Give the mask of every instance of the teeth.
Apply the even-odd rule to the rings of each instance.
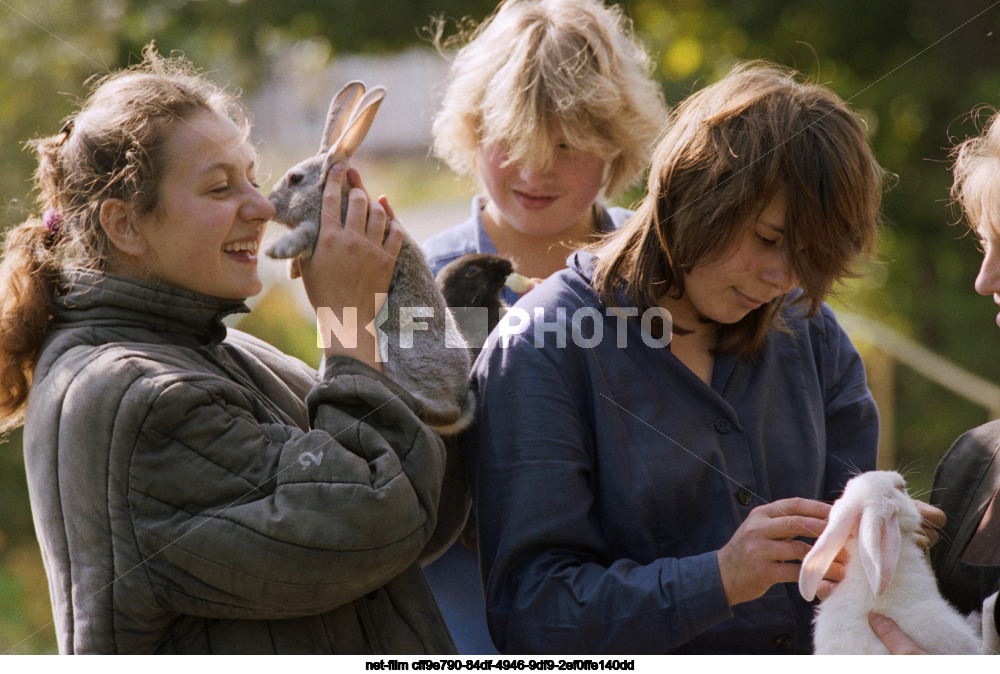
[[[223,247],[223,252],[236,252],[249,251],[256,254],[259,244],[257,241],[248,241],[246,242],[241,242],[228,244]]]

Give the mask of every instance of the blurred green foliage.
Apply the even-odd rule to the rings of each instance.
[[[726,71],[736,59],[764,58],[795,68],[837,91],[867,122],[877,154],[892,177],[885,201],[886,222],[877,262],[869,266],[865,278],[846,287],[836,302],[878,319],[980,375],[1000,381],[999,333],[993,319],[996,307],[971,289],[980,257],[948,201],[949,173],[948,147],[977,130],[969,113],[978,105],[1000,106],[1000,6],[969,0],[884,0],[875,4],[867,0],[632,0],[622,3],[654,55],[668,101],[674,102]],[[84,80],[134,61],[144,44],[155,37],[161,51],[181,50],[198,65],[250,93],[269,76],[271,59],[305,39],[326,60],[348,52],[385,52],[418,43],[432,16],[484,18],[494,0],[287,0],[281,3],[253,0],[1,0],[0,11],[0,87],[6,103],[0,107],[0,229],[9,227],[34,210],[29,200],[34,159],[22,149],[23,140],[55,132],[85,92]],[[47,652],[55,649],[48,595],[31,524],[17,433],[0,450],[0,495],[5,515],[0,525],[0,652]],[[963,430],[986,420],[985,412],[904,369],[897,374],[899,465],[908,469],[917,488],[926,488],[934,465],[948,444]],[[312,325],[295,321],[280,308],[291,303],[268,297],[241,326],[310,362],[314,359]],[[621,200],[628,204],[639,195],[632,191]]]
[[[0,508],[4,515],[0,522],[0,653],[51,653],[57,651],[47,583],[37,542],[35,537],[21,451],[21,430],[12,433],[5,444],[0,446]]]

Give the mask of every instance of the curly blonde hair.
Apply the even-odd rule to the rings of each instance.
[[[51,321],[57,284],[62,268],[79,267],[107,270],[111,259],[111,244],[100,223],[100,205],[109,198],[122,199],[140,214],[155,208],[162,164],[160,154],[167,126],[203,110],[229,117],[246,132],[249,128],[248,118],[237,98],[202,76],[185,58],[162,58],[152,43],[144,49],[142,63],[96,80],[79,112],[68,119],[59,133],[28,142],[39,160],[34,179],[41,210],[57,214],[58,230],[54,231],[39,217],[30,218],[7,233],[0,269],[0,434],[21,424],[33,370],[43,338]]]
[[[953,172],[954,180],[951,190],[951,196],[964,212],[970,228],[975,230],[984,225],[1000,229],[1000,114],[994,111],[987,123],[985,131],[979,136],[967,139],[955,147],[951,153],[954,160]],[[982,108],[974,114],[981,114],[988,109]]]
[[[504,145],[509,163],[526,163],[546,169],[556,157],[552,131],[560,129],[571,148],[598,156],[608,164],[603,193],[611,198],[635,180],[648,164],[650,153],[668,112],[658,83],[652,79],[652,63],[645,49],[634,36],[631,23],[618,6],[606,6],[599,0],[506,0],[481,24],[443,41],[444,22],[437,21],[435,41],[441,51],[464,42],[452,61],[448,85],[433,124],[433,152],[458,174],[477,176],[477,156],[482,147]]]

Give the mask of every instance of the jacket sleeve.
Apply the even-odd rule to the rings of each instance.
[[[271,619],[322,613],[382,586],[415,562],[435,528],[440,486],[445,467],[445,451],[440,437],[417,419],[412,398],[379,373],[357,361],[328,362],[326,377],[306,397],[311,428],[307,433],[293,425],[261,423],[245,391],[217,378],[195,376],[139,387],[129,395],[148,400],[148,412],[139,429],[129,473],[133,525],[145,572],[160,602],[180,612],[215,617]]]
[[[445,470],[437,514],[437,526],[420,556],[419,560],[422,566],[427,566],[449,549],[458,539],[466,524],[471,508],[471,498],[468,488],[463,457],[461,451],[461,435],[455,434],[443,437],[447,454]]]
[[[715,551],[684,558],[661,558],[647,564],[615,558],[598,521],[595,485],[601,470],[619,469],[595,464],[586,407],[567,383],[566,365],[554,363],[546,352],[517,337],[505,348],[498,348],[493,339],[478,361],[472,378],[479,388],[477,419],[464,445],[477,510],[481,568],[485,582],[488,625],[494,642],[503,653],[620,653],[661,652],[684,644],[708,628],[732,617],[723,592]]]
[[[822,321],[823,328],[822,337],[814,342],[824,350],[819,357],[821,377],[824,384],[824,403],[826,446],[826,464],[822,498],[831,501],[839,497],[847,481],[856,474],[875,469],[879,435],[879,421],[877,407],[868,386],[864,365],[861,357],[829,307],[824,305],[818,320]]]

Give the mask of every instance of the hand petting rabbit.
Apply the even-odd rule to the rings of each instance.
[[[380,314],[380,344],[386,373],[419,401],[421,419],[441,433],[454,433],[469,425],[474,413],[474,395],[467,386],[470,363],[468,348],[437,287],[420,247],[405,233],[386,301]],[[292,228],[266,251],[273,258],[292,258],[290,270],[293,278],[297,275],[297,257],[308,258],[315,247],[319,231],[322,192],[330,169],[336,163],[346,166],[366,135],[385,93],[384,87],[376,87],[366,93],[364,83],[353,81],[344,86],[332,99],[318,153],[288,170],[275,186],[269,197],[277,210],[274,220]],[[341,223],[346,221],[349,182],[345,179],[341,205]]]
[[[982,650],[982,640],[967,620],[941,596],[927,557],[918,540],[921,535],[921,517],[914,502],[907,494],[902,476],[893,471],[872,471],[856,476],[847,483],[843,496],[834,503],[827,526],[803,561],[799,579],[800,592],[805,599],[812,600],[827,569],[841,549],[846,547],[850,557],[844,578],[830,596],[819,605],[814,621],[814,641],[816,654],[887,654],[888,650],[871,629],[867,615],[873,611],[889,617],[925,651],[938,654],[979,654]]]

